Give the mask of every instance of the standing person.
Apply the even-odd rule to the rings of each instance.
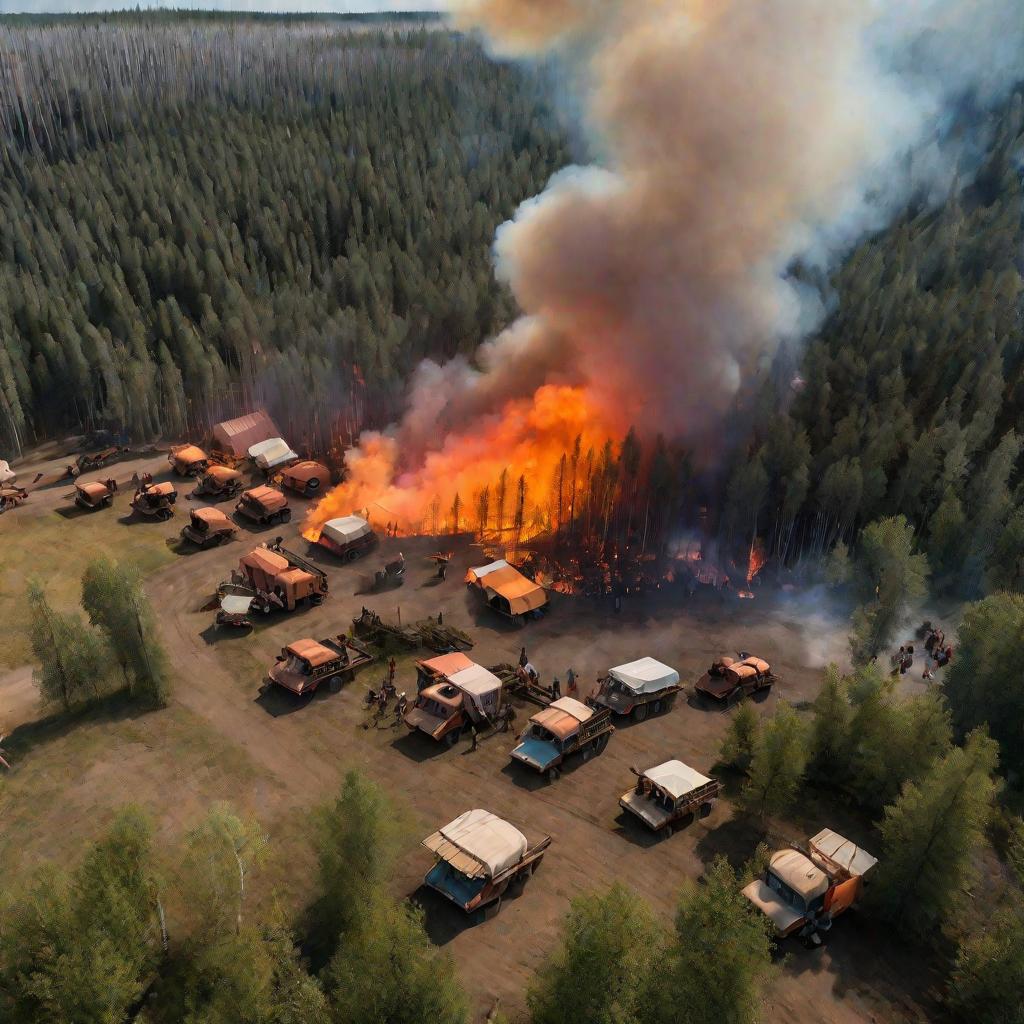
[[[515,720],[516,714],[515,709],[510,701],[505,707],[502,718],[502,731],[506,732],[510,731]]]
[[[558,700],[561,696],[560,680],[556,676],[552,681],[551,687],[552,697],[553,700]]]
[[[576,675],[572,667],[570,667],[567,672],[567,695],[575,697],[577,690],[576,679]]]
[[[471,743],[470,752],[475,752],[478,748],[479,731],[475,722],[471,724]]]
[[[396,663],[393,655],[390,659],[388,669],[389,674],[388,677],[389,684],[393,686],[396,672]]]
[[[520,653],[519,660],[519,666],[525,668],[528,663],[528,659],[526,651],[525,646],[523,646]]]

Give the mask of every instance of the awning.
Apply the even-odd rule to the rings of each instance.
[[[510,565],[487,574],[482,584],[489,601],[498,595],[508,603],[511,614],[523,614],[541,607],[547,603],[547,594],[540,585],[524,576]]]
[[[486,810],[476,809],[466,812],[424,840],[423,845],[468,877],[495,877],[520,862],[528,849],[526,837],[515,827]]]
[[[610,669],[608,674],[636,694],[644,694],[656,692],[678,684],[680,676],[677,671],[650,657],[645,657],[635,661]]]
[[[713,781],[678,760],[672,760],[647,770],[642,774],[654,783],[673,798],[677,799]]]

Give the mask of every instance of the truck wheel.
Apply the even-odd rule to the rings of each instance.
[[[284,523],[290,522],[291,516],[291,509],[285,509],[280,512],[279,517],[279,522]]]
[[[164,522],[168,521],[171,517],[173,513],[168,509],[163,509],[159,514],[159,519]]]
[[[658,715],[662,712],[663,708],[662,702],[660,699],[653,702],[652,711],[653,715]]]
[[[354,562],[358,558],[359,552],[355,550],[351,550],[346,553],[343,559],[348,562]]]
[[[698,816],[703,819],[709,816],[713,808],[713,804],[710,802],[704,802],[699,806]]]
[[[548,769],[545,774],[548,782],[551,783],[558,779],[560,775],[560,770],[556,767]]]
[[[589,761],[590,757],[593,755],[594,751],[593,747],[588,745],[589,746],[584,747],[581,753],[582,761],[585,762]]]
[[[645,704],[640,704],[633,709],[632,717],[635,722],[641,723],[646,719],[648,712],[648,706]]]
[[[609,735],[608,733],[603,733],[596,742],[595,749],[597,754],[601,754],[607,746]]]
[[[340,692],[342,688],[342,681],[340,676],[333,676],[330,680],[330,691],[332,694],[336,694]]]
[[[661,839],[669,839],[673,834],[675,830],[674,824],[670,822],[661,829]]]

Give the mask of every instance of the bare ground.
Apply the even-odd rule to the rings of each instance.
[[[320,608],[268,620],[249,635],[219,634],[203,604],[249,546],[284,531],[287,543],[306,553],[298,532],[302,501],[292,500],[297,519],[286,531],[242,529],[238,542],[213,551],[186,553],[175,541],[189,508],[187,483],[180,485],[179,513],[170,523],[123,523],[129,497],[122,493],[113,509],[79,517],[60,517],[70,485],[35,490],[26,506],[0,518],[0,537],[16,544],[22,535],[34,551],[4,573],[4,594],[23,593],[24,579],[36,563],[36,544],[66,604],[74,602],[78,565],[98,549],[142,559],[152,571],[148,586],[178,678],[169,709],[139,718],[116,706],[64,724],[39,723],[23,657],[0,677],[0,733],[6,730],[16,770],[0,782],[0,858],[11,881],[42,858],[73,857],[119,804],[131,799],[149,808],[168,837],[178,834],[212,800],[227,799],[265,822],[278,854],[268,882],[298,906],[308,894],[311,860],[303,815],[337,791],[345,770],[360,766],[405,806],[417,839],[470,807],[483,807],[554,839],[537,877],[492,920],[476,926],[418,887],[430,857],[412,843],[400,866],[395,889],[422,900],[432,940],[451,951],[482,1015],[497,999],[512,1016],[521,1011],[525,985],[556,944],[560,924],[572,896],[619,879],[670,916],[678,888],[719,852],[740,865],[762,836],[723,799],[712,815],[667,840],[657,841],[621,815],[617,799],[631,784],[630,770],[676,756],[704,771],[712,767],[728,717],[685,702],[660,718],[620,726],[602,757],[572,767],[552,785],[510,764],[511,733],[488,736],[474,753],[465,741],[450,751],[391,727],[372,728],[361,702],[367,686],[379,682],[380,668],[370,667],[345,691],[302,701],[261,688],[264,674],[283,643],[345,630],[363,605],[403,623],[442,612],[446,622],[469,630],[477,642],[471,657],[485,665],[515,660],[523,643],[546,681],[573,666],[584,690],[609,666],[649,654],[677,667],[686,682],[695,680],[715,655],[747,648],[767,658],[783,681],[758,707],[768,714],[780,696],[795,702],[814,699],[825,659],[846,657],[845,633],[793,602],[688,602],[677,592],[628,599],[617,616],[608,605],[558,596],[547,618],[518,630],[482,609],[461,582],[465,569],[483,557],[465,538],[443,540],[457,552],[445,583],[434,582],[428,555],[438,544],[425,538],[389,540],[356,565],[341,567],[328,554],[312,554],[330,572],[331,596]],[[837,923],[824,950],[811,954],[794,945],[767,994],[766,1017],[803,1022],[925,1020],[932,1014],[938,981],[914,953],[898,946],[863,915],[850,914]],[[799,837],[826,825],[864,830],[843,808],[808,808],[805,820],[775,826],[774,838]],[[382,594],[371,592],[372,570],[401,551],[410,565],[404,587]],[[115,466],[120,481],[146,465],[155,472],[167,467],[162,457]],[[399,689],[416,692],[411,657],[400,660]],[[18,622],[17,600],[5,619]],[[532,709],[519,708],[520,727]]]

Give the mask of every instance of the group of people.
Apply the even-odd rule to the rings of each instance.
[[[525,646],[521,648],[516,674],[522,684],[529,684],[535,687],[540,687],[540,679],[539,674],[528,658]],[[571,666],[566,673],[566,696],[577,697],[577,675]],[[552,702],[562,696],[560,679],[556,676],[552,681],[550,689]]]
[[[383,680],[379,691],[369,687],[366,697],[366,708],[376,707],[374,720],[379,721],[386,716],[388,706],[392,698],[396,698],[394,710],[394,725],[400,725],[408,706],[408,700],[405,692],[398,693],[395,685],[396,663],[393,657],[389,660],[387,677]],[[368,724],[363,726],[368,729]]]
[[[929,626],[925,641],[925,655],[922,679],[927,680],[933,679],[935,670],[944,667],[949,664],[953,656],[953,647],[947,641],[943,630]],[[904,675],[912,667],[915,655],[915,648],[913,644],[902,645],[892,659],[893,667],[892,675]]]
[[[399,525],[397,521],[393,522],[389,521],[385,524],[384,533],[385,537],[398,537]]]

